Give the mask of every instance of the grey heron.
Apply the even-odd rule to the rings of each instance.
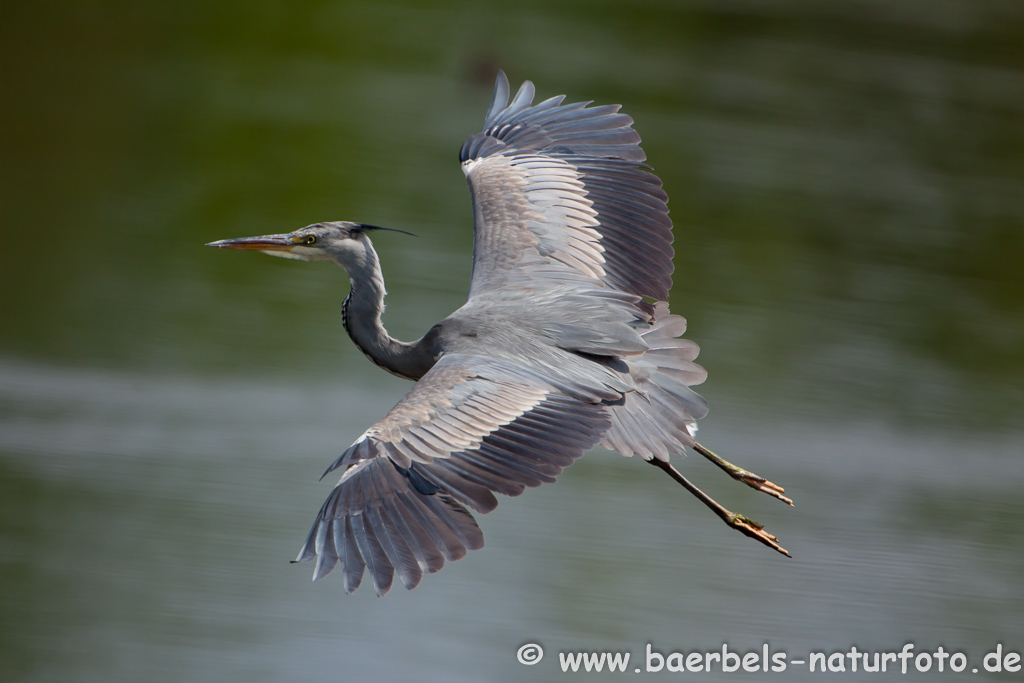
[[[564,95],[533,104],[535,87],[526,80],[511,101],[508,78],[500,71],[483,129],[465,142],[459,156],[472,196],[474,220],[473,266],[467,303],[411,343],[389,336],[381,322],[385,289],[380,263],[368,235],[379,227],[353,222],[321,222],[289,233],[215,241],[208,246],[256,251],[296,259],[337,263],[348,272],[351,288],[342,308],[343,326],[367,358],[391,373],[416,382],[410,392],[338,457],[324,474],[340,469],[341,477],[323,505],[296,562],[315,561],[314,581],[341,565],[345,592],[355,591],[367,571],[379,596],[390,590],[396,573],[409,590],[427,574],[483,545],[482,534],[470,510],[485,514],[497,507],[496,493],[511,496],[554,479],[595,444],[628,456],[636,455],[666,472],[735,529],[788,556],[775,537],[752,519],[725,509],[686,479],[670,462],[670,456],[692,448],[741,482],[792,505],[781,487],[724,460],[694,440],[697,420],[707,415],[707,402],[689,387],[705,381],[706,371],[694,362],[699,346],[683,338],[686,319],[669,313],[668,299],[673,267],[672,228],[662,184],[646,164],[631,117],[619,113],[619,105],[563,104]]]

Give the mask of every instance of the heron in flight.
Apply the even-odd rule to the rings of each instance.
[[[534,85],[526,80],[511,102],[507,77],[500,71],[482,131],[467,139],[459,156],[472,196],[474,219],[473,267],[467,303],[411,343],[390,337],[381,322],[386,291],[379,261],[369,236],[379,227],[353,222],[317,223],[290,233],[216,241],[208,246],[257,251],[288,258],[336,263],[347,271],[352,286],[342,308],[343,325],[354,342],[370,360],[390,373],[416,382],[410,392],[338,457],[324,474],[340,470],[340,478],[321,509],[296,562],[315,561],[314,581],[341,565],[345,592],[355,591],[368,571],[378,596],[390,591],[396,573],[408,590],[445,564],[483,546],[483,536],[470,510],[485,514],[497,507],[496,493],[516,497],[528,487],[554,482],[561,471],[597,444],[626,456],[636,455],[664,471],[734,528],[783,554],[790,555],[758,522],[720,506],[670,464],[670,456],[693,448],[737,480],[792,505],[781,487],[724,460],[694,440],[697,420],[707,415],[707,402],[689,387],[705,381],[706,371],[694,362],[699,346],[683,338],[686,319],[669,313],[668,299],[673,269],[672,227],[661,182],[649,169],[631,118],[618,112],[619,105],[563,104],[563,95],[533,105]]]

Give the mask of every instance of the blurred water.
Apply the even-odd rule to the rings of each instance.
[[[896,649],[909,639],[922,649],[940,644],[980,656],[997,641],[1010,643],[1021,634],[1024,517],[1021,503],[1020,438],[961,439],[901,433],[870,422],[826,429],[814,424],[716,423],[707,427],[722,452],[744,452],[797,499],[794,510],[738,489],[705,463],[689,460],[684,465],[711,495],[769,524],[796,556],[787,561],[729,531],[671,482],[640,462],[596,451],[566,473],[558,484],[506,502],[482,521],[489,546],[427,579],[418,590],[377,599],[367,590],[345,598],[335,580],[309,584],[310,567],[288,565],[329,485],[314,482],[341,437],[390,407],[389,392],[247,381],[211,382],[6,365],[1,368],[5,419],[2,423],[4,545],[2,618],[7,671],[38,680],[276,680],[301,675],[393,680],[444,676],[456,680],[522,679],[513,652],[527,640],[555,650],[610,648],[640,653],[648,641],[663,651],[719,648],[757,649],[763,641],[791,653],[859,648]],[[542,665],[532,672],[544,680],[555,664]]]
[[[1019,415],[1024,395],[1024,10],[1018,2],[864,2],[774,3],[437,3],[19,4],[0,27],[4,96],[0,105],[0,284],[3,288],[0,334],[0,680],[290,680],[299,676],[356,680],[546,680],[556,676],[559,650],[672,650],[773,648],[790,652],[947,647],[979,659],[997,643],[1024,651],[1024,436]],[[391,293],[386,323],[401,338],[417,336],[464,300],[471,242],[469,201],[454,152],[481,121],[499,65],[517,82],[531,77],[541,95],[624,103],[669,194],[678,238],[673,309],[687,316],[711,378],[702,390],[713,406],[700,438],[721,454],[786,486],[795,509],[740,487],[691,457],[682,466],[709,494],[765,523],[796,556],[789,561],[730,531],[654,468],[597,450],[551,485],[507,501],[481,521],[489,546],[429,577],[414,591],[344,596],[336,577],[311,585],[309,567],[289,565],[330,485],[315,480],[337,453],[409,388],[372,367],[346,340],[337,314],[346,284],[338,269],[202,249],[212,239],[287,230],[322,219],[351,219],[413,230],[418,239],[385,234],[377,241]],[[524,642],[543,643],[549,656],[528,670],[514,659]]]

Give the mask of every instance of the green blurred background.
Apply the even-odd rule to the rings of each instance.
[[[0,680],[292,680],[302,675],[357,680],[545,680],[558,674],[555,652],[569,649],[688,650],[730,646],[800,651],[945,645],[979,660],[997,641],[1024,651],[1024,168],[1024,6],[1015,0],[714,2],[266,2],[6,2],[0,30],[0,286]],[[409,388],[371,366],[344,336],[338,312],[348,284],[338,268],[204,249],[213,239],[285,231],[323,220],[357,220],[416,232],[377,238],[390,294],[386,324],[395,336],[413,339],[464,301],[472,242],[469,196],[455,157],[463,139],[480,128],[497,69],[536,83],[539,94],[624,104],[668,193],[677,237],[672,309],[686,316],[710,377],[701,390],[713,407],[700,439],[736,462],[787,486],[798,506],[790,510],[722,478],[692,457],[682,465],[712,496],[763,521],[797,557],[790,562],[728,530],[675,486],[642,463],[596,451],[564,474],[559,484],[529,492],[481,520],[489,545],[405,593],[344,596],[336,576],[310,585],[308,566],[289,567],[330,484],[315,483],[324,466]],[[549,658],[528,670],[515,662],[523,642],[543,643]]]

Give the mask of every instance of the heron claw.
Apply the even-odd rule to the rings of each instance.
[[[746,484],[752,488],[767,494],[793,507],[793,500],[783,494],[785,489],[755,474],[737,467],[738,472],[730,474],[733,478]]]
[[[785,489],[764,478],[727,461],[700,444],[695,442],[693,448],[708,459],[734,479],[779,500],[793,507],[793,500],[784,495]]]
[[[778,538],[769,532],[765,531],[762,524],[742,514],[728,512],[722,519],[731,527],[788,557],[793,557],[790,553],[778,543]]]

